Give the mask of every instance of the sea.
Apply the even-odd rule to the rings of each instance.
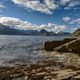
[[[45,55],[46,51],[44,51],[44,42],[48,41],[57,40],[61,40],[69,36],[25,36],[11,35],[0,35],[0,66],[8,65],[7,66],[9,65],[22,64],[26,63],[24,64],[29,63],[36,63],[37,61],[44,60],[48,58],[51,58],[51,56],[50,56],[46,54]]]

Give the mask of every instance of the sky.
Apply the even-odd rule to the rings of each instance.
[[[79,28],[80,28],[80,0],[0,0],[0,23],[5,24],[3,25],[8,25],[15,28],[26,29],[40,30],[43,29],[50,31],[58,32],[61,31],[72,32]]]

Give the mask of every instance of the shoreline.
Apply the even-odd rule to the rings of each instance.
[[[78,78],[80,79],[80,65],[79,67],[77,63],[76,66],[74,62],[75,57],[75,55],[73,52],[72,54],[68,55],[67,60],[69,56],[71,57],[70,55],[74,54],[72,58],[73,59],[73,63],[74,63],[72,66],[71,62],[69,65],[69,61],[67,65],[63,64],[67,62],[62,63],[64,62],[56,62],[53,60],[46,60],[33,64],[25,64],[19,65],[21,64],[16,64],[16,65],[12,67],[7,67],[9,66],[1,67],[0,65],[0,80],[71,80],[73,78],[74,78],[73,80],[74,80],[78,79],[75,77],[79,76]],[[69,53],[65,53],[67,54]],[[77,56],[76,58],[78,58]]]
[[[58,43],[54,41],[49,43],[49,47],[47,44],[47,49],[48,47],[50,51],[52,49],[50,49],[51,47],[53,50],[53,47],[54,46],[54,49],[54,50],[51,51],[47,54],[52,55],[53,59],[52,60],[46,59],[47,60],[37,61],[39,62],[32,64],[34,63],[28,64],[14,64],[16,65],[11,67],[7,66],[0,66],[0,80],[80,80],[80,51],[79,53],[80,49],[80,45],[79,47],[80,39],[80,38],[78,39],[74,39],[70,38],[72,39],[65,39],[62,41],[57,41],[60,42],[62,43],[58,44]],[[54,45],[58,45],[59,46],[61,46],[56,48],[55,47],[55,46]],[[52,44],[53,43],[56,43],[54,44],[53,46]],[[76,52],[73,51],[75,50]],[[60,59],[63,58],[62,60]],[[54,59],[55,58],[57,59]]]

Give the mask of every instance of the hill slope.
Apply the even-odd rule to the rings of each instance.
[[[73,36],[80,36],[80,29],[77,29],[73,34]]]

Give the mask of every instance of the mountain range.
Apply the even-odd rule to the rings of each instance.
[[[56,33],[51,31],[51,32],[48,31],[44,29],[38,30],[40,31],[36,30],[26,30],[20,29],[13,27],[4,25],[0,23],[0,34],[5,35],[33,35],[38,36],[36,35],[41,36],[57,36],[70,35],[70,33],[66,32],[60,32]]]

